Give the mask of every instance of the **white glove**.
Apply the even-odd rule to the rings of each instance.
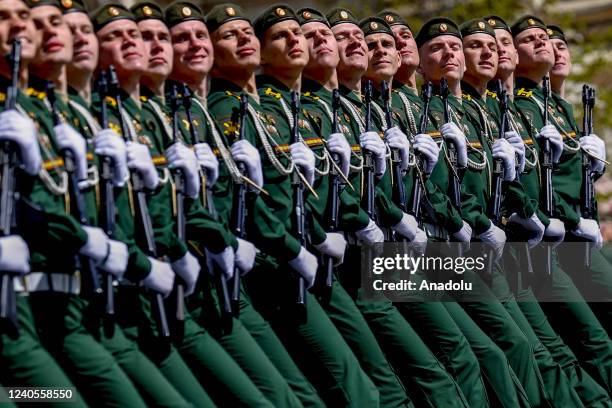
[[[341,133],[332,133],[327,139],[327,148],[330,153],[337,153],[340,159],[339,167],[344,175],[348,177],[350,166],[350,162],[351,148],[345,136]]]
[[[412,248],[414,248],[418,254],[424,254],[426,249],[428,240],[427,241],[427,236],[426,232],[419,228],[418,227],[416,233],[415,237],[410,244]]]
[[[467,222],[463,221],[463,225],[459,231],[455,232],[452,234],[453,238],[459,242],[465,242],[469,243],[471,241],[472,233],[472,229],[471,227]]]
[[[385,131],[385,140],[390,148],[396,149],[399,151],[401,160],[400,168],[403,172],[409,167],[409,163],[410,145],[407,136],[396,126],[390,128]]]
[[[24,275],[30,272],[29,256],[30,256],[28,247],[25,241],[19,235],[10,235],[0,238],[0,270],[15,273],[20,275]]]
[[[315,156],[311,149],[302,142],[297,142],[289,146],[290,150],[291,158],[295,165],[299,167],[301,172],[305,177],[307,182],[311,185],[314,183]]]
[[[515,157],[515,151],[508,141],[504,139],[497,139],[494,143],[492,149],[492,154],[493,158],[500,159],[502,160],[504,169],[503,176],[503,181],[511,181],[516,178]]]
[[[546,228],[544,234],[547,242],[554,242],[553,248],[560,244],[564,240],[565,234],[565,227],[563,222],[558,219],[554,218],[549,218],[550,223]]]
[[[401,218],[400,222],[392,226],[392,229],[397,233],[406,238],[410,241],[414,240],[418,228],[418,224],[415,218],[411,215],[403,213],[402,220]]]
[[[114,175],[114,185],[117,187],[123,187],[129,178],[129,171],[126,164],[127,160],[126,145],[122,137],[110,129],[103,129],[95,135],[93,142],[94,144],[94,154],[102,156],[107,156],[112,159]]]
[[[169,263],[160,261],[156,259],[149,257],[152,267],[150,273],[140,282],[146,287],[157,293],[161,293],[166,298],[172,291],[175,277],[175,273]]]
[[[211,275],[215,276],[215,269],[220,268],[221,272],[226,279],[226,280],[230,280],[233,276],[234,272],[235,260],[235,255],[233,249],[229,245],[219,253],[213,253],[206,249],[206,259],[208,271]]]
[[[364,133],[360,135],[360,143],[362,148],[372,153],[375,163],[375,171],[376,175],[380,176],[384,175],[386,168],[386,156],[387,150],[385,144],[378,134],[378,133],[371,131]]]
[[[597,156],[605,160],[606,158],[606,151],[604,142],[596,135],[592,134],[587,136],[584,136],[579,139],[581,148],[588,151],[592,154]],[[591,167],[593,171],[598,173],[603,172],[605,163],[600,160],[591,157]]]
[[[121,280],[127,268],[129,256],[128,248],[126,244],[120,241],[110,239],[108,240],[109,246],[109,253],[104,262],[98,267],[111,275],[117,280]]]
[[[457,153],[457,163],[459,167],[467,167],[467,140],[465,135],[454,122],[450,122],[442,125],[440,131],[444,139],[448,141],[454,145]]]
[[[254,147],[251,143],[246,140],[240,140],[232,144],[231,149],[232,156],[237,163],[240,162],[244,163],[247,171],[247,177],[259,186],[263,186],[264,181],[260,155],[258,149]],[[259,192],[259,190],[254,190],[255,192]]]
[[[110,245],[108,237],[102,229],[96,227],[86,226],[81,226],[87,234],[87,243],[80,248],[79,253],[84,256],[91,258],[94,262],[99,263],[103,261],[106,258],[110,251]]]
[[[384,234],[382,230],[378,227],[374,221],[370,219],[368,225],[364,228],[355,232],[355,234],[362,243],[366,245],[371,245],[376,243],[380,243],[384,242]]]
[[[11,141],[17,144],[20,154],[21,164],[25,172],[31,175],[38,175],[42,164],[42,160],[37,138],[37,130],[33,121],[15,110],[9,110],[0,113],[0,141]]]
[[[185,195],[191,198],[197,198],[200,191],[200,181],[198,163],[195,153],[184,144],[178,141],[165,151],[166,158],[168,161],[168,167],[171,169],[179,169],[183,172],[185,183]]]
[[[525,167],[525,145],[522,139],[518,133],[514,131],[509,131],[504,133],[504,137],[513,148],[515,153],[515,159],[518,158],[518,163],[516,163],[519,170],[519,174],[523,172]]]
[[[241,276],[246,275],[253,267],[255,262],[255,258],[258,251],[254,244],[246,240],[238,238],[238,246],[236,250],[235,257],[235,262],[236,266],[241,270]]]
[[[88,169],[87,160],[87,144],[85,138],[73,128],[69,125],[64,123],[54,127],[54,131],[56,136],[56,141],[60,150],[69,150],[72,154],[74,159],[74,163],[76,167],[75,172],[79,181],[85,180],[88,178],[87,173]]]
[[[141,174],[145,188],[153,191],[159,183],[159,177],[156,169],[153,163],[148,146],[137,142],[128,141],[126,144],[127,160],[127,165],[129,169],[139,172]]]
[[[318,266],[317,258],[313,254],[309,252],[302,246],[297,257],[293,259],[288,262],[289,266],[295,270],[299,275],[305,279],[306,283],[306,290],[312,287],[314,283]]]
[[[326,234],[326,238],[321,244],[315,245],[318,251],[335,259],[334,265],[338,266],[343,263],[347,243],[343,235],[344,234],[331,232]]]
[[[478,237],[482,242],[486,243],[491,246],[495,253],[495,260],[499,260],[503,254],[503,250],[505,245],[506,240],[506,236],[505,232],[496,226],[491,222],[491,225],[488,230],[478,235]]]
[[[548,139],[551,148],[553,163],[558,163],[559,160],[563,151],[563,140],[561,135],[558,131],[554,125],[545,125],[535,137],[540,138]]]
[[[517,213],[513,213],[509,218],[509,222],[518,224],[525,230],[532,233],[532,238],[528,239],[529,248],[535,247],[542,239],[544,235],[545,227],[534,212],[529,219],[520,217]]]
[[[600,249],[603,245],[603,239],[600,228],[598,224],[595,220],[591,219],[586,219],[581,217],[577,228],[572,232],[577,236],[585,239],[596,244],[597,249]]]
[[[414,144],[413,146],[415,151],[419,152],[425,160],[426,164],[426,168],[422,170],[429,174],[432,172],[434,168],[437,163],[439,157],[440,149],[437,144],[430,135],[424,134],[416,134]]]
[[[185,255],[171,264],[172,269],[177,275],[181,277],[185,285],[184,295],[185,297],[190,295],[194,292],[200,271],[200,265],[196,257],[192,255],[188,250]]]
[[[205,169],[206,174],[206,178],[207,185],[212,187],[216,182],[218,178],[219,174],[219,164],[217,159],[215,155],[210,147],[207,143],[200,143],[194,145],[194,149],[199,166]]]

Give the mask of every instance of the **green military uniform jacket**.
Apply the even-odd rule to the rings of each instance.
[[[247,205],[246,230],[247,238],[257,246],[263,252],[283,262],[296,258],[301,246],[297,239],[287,232],[286,223],[268,203],[268,197],[262,193],[258,195],[250,193],[247,196]],[[217,78],[211,80],[211,88],[208,97],[208,109],[214,121],[220,126],[219,130],[223,143],[228,147],[237,140],[240,130],[240,95],[242,91],[240,87],[229,81]],[[248,101],[250,108],[244,121],[245,127],[245,139],[260,150],[263,169],[266,173],[265,165],[266,155],[262,146],[258,129],[252,114],[256,114],[260,124],[272,130],[273,126],[267,122],[267,117],[256,100],[248,94]],[[214,191],[218,211],[224,213],[226,219],[232,219],[231,210],[233,206],[233,183],[229,173],[225,170],[226,164],[220,159],[220,175],[216,187],[220,182],[227,186]],[[219,146],[208,134],[206,140],[216,154],[220,155]],[[194,113],[203,115],[203,111],[198,112],[194,108]],[[273,195],[266,185],[266,191]]]
[[[564,150],[560,162],[553,168],[553,216],[563,220],[567,230],[572,230],[576,228],[580,220],[579,209],[576,205],[580,201],[571,199],[575,188],[572,184],[581,186],[581,174],[580,170],[581,156],[575,152]],[[533,140],[544,125],[543,109],[543,93],[542,88],[532,81],[525,78],[517,78],[515,88],[515,103],[518,111],[528,132]],[[548,110],[551,124],[555,125],[562,135],[567,146],[577,146],[578,142],[575,140],[576,132],[562,115],[562,109],[555,98],[550,98]],[[528,182],[533,184],[541,181],[531,178],[524,181],[524,185]],[[540,158],[541,159],[539,142],[533,144]],[[533,187],[527,187],[530,194],[541,189]],[[546,226],[549,220],[545,219]]]

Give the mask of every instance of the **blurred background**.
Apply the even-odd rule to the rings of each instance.
[[[440,15],[449,17],[460,23],[470,18],[492,14],[499,15],[510,24],[518,17],[524,14],[534,14],[542,18],[547,23],[556,24],[562,27],[569,42],[572,55],[573,68],[570,82],[566,88],[567,97],[573,104],[579,125],[582,113],[581,100],[582,83],[588,83],[596,87],[597,99],[595,110],[595,133],[606,140],[608,151],[608,159],[612,158],[612,53],[612,0],[439,0],[417,1],[381,0],[286,0],[285,2],[295,7],[312,6],[325,11],[337,6],[349,7],[358,17],[365,17],[387,8],[394,9],[408,20],[416,34],[423,22],[432,17]],[[605,239],[612,242],[612,171],[608,168],[606,173],[596,184],[600,216]],[[252,17],[256,17],[264,8],[276,2],[269,0],[255,0],[243,1],[239,0],[233,2],[241,5]],[[214,0],[205,2],[195,1],[206,12],[216,4],[227,2]],[[85,0],[91,8],[106,2],[93,0]],[[120,1],[129,7],[134,1]],[[163,0],[158,3],[165,6],[171,2]]]

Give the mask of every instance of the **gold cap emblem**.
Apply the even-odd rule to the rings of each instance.
[[[190,7],[183,7],[181,11],[183,17],[188,17],[192,15],[192,11]]]
[[[235,9],[233,7],[229,7],[225,9],[226,14],[231,17],[235,16],[236,14]]]
[[[119,10],[115,7],[110,7],[108,10],[108,14],[113,17],[115,17],[119,15],[120,14]]]
[[[485,23],[483,22],[478,22],[478,27],[481,29],[485,29]]]
[[[448,31],[448,27],[445,23],[441,23],[443,24],[440,24],[439,29],[440,32],[446,32]]]
[[[372,22],[370,23],[370,27],[372,30],[376,30],[378,27],[378,23],[374,22]]]
[[[303,17],[306,19],[310,19],[312,16],[312,14],[308,11],[304,11],[303,13]]]
[[[390,23],[394,22],[394,17],[391,15],[386,15],[385,18],[386,21]]]
[[[491,27],[495,27],[496,25],[496,21],[494,19],[490,19],[489,18],[488,23]]]
[[[146,5],[142,8],[143,13],[147,16],[151,16],[153,14],[153,10],[148,6]]]
[[[343,10],[343,11],[340,12],[340,16],[342,19],[346,19],[348,18],[348,14],[347,12]]]
[[[547,29],[546,31],[549,36],[553,35],[553,30],[551,29]]]
[[[64,8],[69,9],[73,6],[73,4],[72,0],[62,0],[61,3]]]
[[[276,8],[275,13],[280,17],[285,16],[286,12],[285,9],[278,7],[280,8]]]
[[[527,20],[528,25],[535,25],[535,21],[534,20],[530,18],[530,19]]]

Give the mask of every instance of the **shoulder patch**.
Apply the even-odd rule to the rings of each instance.
[[[493,92],[487,89],[486,91],[486,95],[492,97],[492,98],[497,99],[498,97],[497,98],[497,93],[495,92]]]
[[[282,95],[278,92],[276,92],[269,87],[265,89],[264,94],[268,96],[271,96],[277,99],[281,99]]]
[[[471,95],[463,93],[462,94],[462,98],[466,100],[471,101],[472,99]]]
[[[533,91],[528,91],[524,88],[520,88],[516,93],[517,96],[520,96],[528,98],[532,97],[533,93]]]

